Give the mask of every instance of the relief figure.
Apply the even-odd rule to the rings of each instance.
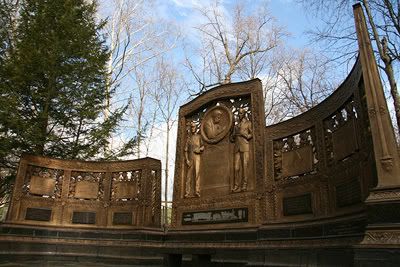
[[[215,144],[219,142],[229,133],[233,120],[231,111],[226,106],[222,105],[218,105],[211,108],[206,112],[203,119],[201,124],[200,131],[204,141],[211,144]]]
[[[190,125],[190,132],[187,138],[184,150],[185,154],[185,161],[187,168],[185,190],[185,198],[190,197],[193,182],[194,180],[195,188],[194,196],[199,197],[200,195],[200,166],[201,154],[204,150],[203,142],[201,135],[197,132],[196,125],[193,121]]]
[[[237,123],[234,127],[231,136],[231,141],[234,142],[234,187],[231,191],[235,192],[247,191],[248,175],[249,171],[248,169],[250,150],[249,140],[252,138],[252,123],[247,119],[246,114],[246,110],[242,108],[239,109],[238,119],[239,119]]]
[[[215,109],[212,113],[210,119],[206,121],[204,128],[204,130],[206,134],[209,139],[213,139],[215,138],[222,133],[226,129],[226,125],[222,125],[221,122],[222,111],[217,109]]]

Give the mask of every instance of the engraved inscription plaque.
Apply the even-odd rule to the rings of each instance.
[[[45,221],[50,221],[51,219],[51,215],[52,211],[51,209],[37,208],[27,208],[25,218],[25,220]]]
[[[120,199],[131,199],[136,197],[137,193],[137,188],[136,183],[125,181],[119,181],[115,182],[115,198]]]
[[[336,161],[341,160],[349,156],[356,151],[358,147],[355,132],[355,124],[353,119],[348,121],[335,131],[332,134],[332,139],[334,155]]]
[[[248,222],[248,208],[231,208],[233,209],[215,210],[209,211],[187,212],[182,213],[182,225],[210,224],[229,223]]]
[[[326,235],[353,235],[359,233],[361,233],[365,231],[366,221],[362,220],[363,221],[345,222],[335,223],[326,225]]]
[[[313,159],[312,146],[308,145],[303,147],[287,152],[282,153],[282,169],[283,177],[288,177],[303,174],[312,171],[313,167]]]
[[[303,195],[283,198],[283,212],[284,216],[298,215],[303,214],[311,214],[313,213],[311,200],[311,194],[307,194]]]
[[[97,182],[83,181],[78,181],[76,184],[75,194],[75,198],[86,199],[97,199],[98,195],[99,188],[99,184]]]
[[[345,183],[339,185],[335,187],[336,195],[336,201],[337,207],[343,207],[352,205],[357,204],[361,202],[361,188],[359,180],[356,177]]]
[[[116,225],[132,225],[132,212],[114,212],[113,215],[113,224]]]
[[[95,224],[96,222],[96,213],[94,212],[73,212],[72,221],[73,224]]]
[[[55,188],[56,180],[49,177],[44,177],[33,175],[35,176],[31,176],[30,183],[30,187],[29,192],[32,194],[40,195],[53,196]]]

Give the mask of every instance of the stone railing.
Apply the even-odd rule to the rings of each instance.
[[[13,193],[11,205],[7,218],[7,222],[12,223],[74,227],[119,228],[154,227],[160,227],[161,199],[161,161],[149,158],[128,161],[108,162],[95,162],[64,160],[28,155],[24,155],[21,159]]]
[[[363,203],[368,195],[370,188],[376,185],[375,163],[363,84],[360,61],[357,61],[349,76],[335,92],[319,105],[295,118],[265,128],[266,152],[265,156],[266,178],[265,222],[290,222],[336,216],[353,213],[364,209]]]

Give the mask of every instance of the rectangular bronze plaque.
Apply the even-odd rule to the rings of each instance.
[[[329,224],[325,226],[326,231],[326,235],[346,235],[353,234],[351,235],[362,233],[365,231],[366,221],[362,220],[362,221],[342,222],[337,223]]]
[[[207,211],[185,212],[182,215],[182,225],[189,225],[208,224],[231,223],[248,222],[248,208],[233,208],[231,209],[217,210]]]
[[[96,222],[96,213],[94,212],[73,212],[72,221],[73,224],[95,224]]]
[[[98,197],[99,185],[97,182],[83,181],[77,181],[75,191],[75,198],[86,199],[97,199]]]
[[[359,180],[356,178],[354,178],[342,184],[338,185],[335,187],[336,191],[336,201],[337,207],[343,207],[352,205],[357,204],[361,202],[361,188]]]
[[[290,151],[282,153],[282,171],[283,177],[287,177],[304,174],[313,170],[313,154],[311,144],[303,147]]]
[[[336,161],[341,160],[349,156],[358,149],[355,131],[355,124],[353,118],[344,124],[339,128],[332,133],[332,139],[334,156]]]
[[[115,198],[120,199],[131,199],[136,197],[137,193],[137,189],[136,182],[118,181],[116,181],[115,184]]]
[[[233,166],[230,164],[231,154],[227,151],[229,151],[229,141],[224,139],[217,144],[210,146],[206,146],[203,153],[201,155],[201,159],[200,178],[200,185],[201,191],[202,196],[210,196],[218,194],[229,194],[230,190],[230,171]],[[190,186],[194,187],[194,183]],[[251,173],[250,169],[248,173]],[[249,176],[249,182],[251,179]]]
[[[31,175],[30,182],[29,193],[31,194],[40,195],[53,196],[55,188],[56,180],[48,177],[32,176]]]
[[[51,209],[39,208],[27,208],[25,216],[25,220],[45,221],[50,221],[51,219],[51,215],[52,211]]]
[[[132,212],[114,212],[113,215],[113,224],[116,225],[132,225]]]
[[[313,213],[312,208],[311,198],[311,194],[307,194],[303,195],[283,198],[283,215],[286,216],[305,214],[311,214]]]

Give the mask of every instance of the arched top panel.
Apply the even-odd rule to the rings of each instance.
[[[148,157],[139,159],[122,161],[94,161],[74,160],[70,160],[60,159],[36,155],[24,154],[21,159],[21,162],[37,166],[43,167],[64,169],[68,170],[91,171],[102,171],[106,172],[111,171],[122,171],[135,169],[148,168],[158,168],[161,164],[160,160]]]

